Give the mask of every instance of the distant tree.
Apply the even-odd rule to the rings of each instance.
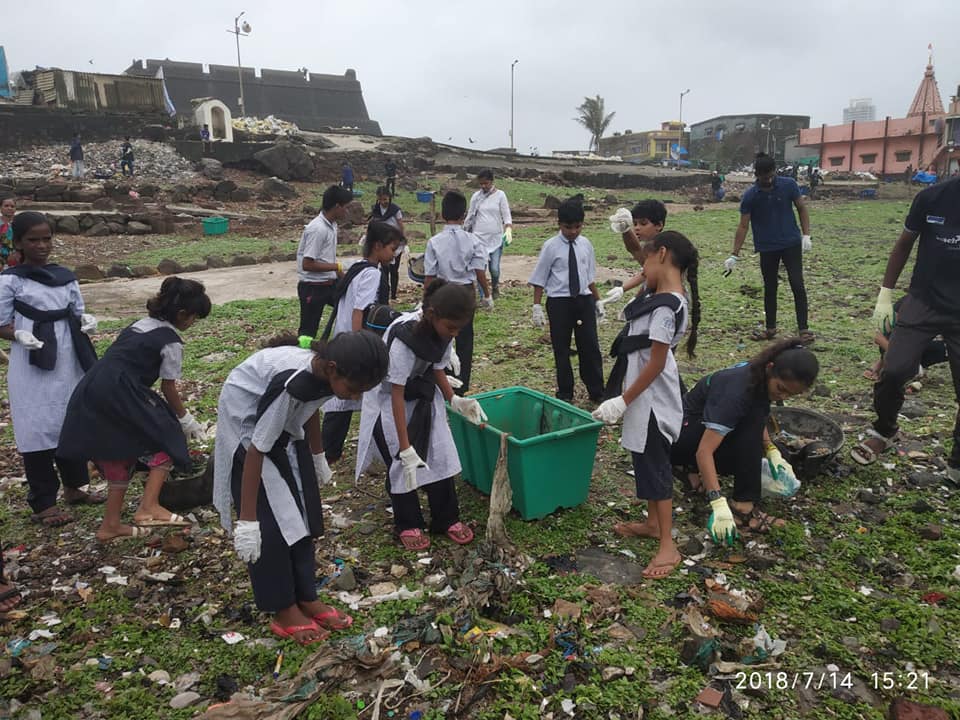
[[[605,115],[604,100],[598,94],[595,98],[585,97],[584,101],[576,110],[581,114],[574,120],[591,132],[591,139],[589,149],[599,151],[599,142],[615,115],[615,111]]]

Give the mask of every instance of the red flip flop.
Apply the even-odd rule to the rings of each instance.
[[[458,521],[458,522],[450,526],[446,531],[446,535],[457,544],[465,545],[473,541],[474,537],[474,533],[469,527]]]
[[[313,616],[314,622],[321,627],[333,631],[345,630],[353,625],[353,617],[333,607],[326,611]]]
[[[270,622],[270,630],[278,637],[282,639],[291,639],[303,646],[319,643],[324,641],[329,637],[329,633],[321,628],[314,622],[304,625],[284,627],[275,622]],[[320,636],[311,640],[303,641],[296,640],[295,634],[299,632],[310,631],[320,631]]]
[[[400,542],[406,550],[417,551],[426,550],[430,545],[430,539],[424,534],[422,530],[417,528],[401,531],[398,536]]]

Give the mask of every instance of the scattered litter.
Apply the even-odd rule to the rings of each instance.
[[[234,129],[239,130],[255,135],[296,136],[300,134],[300,130],[296,124],[277,118],[271,114],[262,119],[255,116],[232,117],[232,125]]]
[[[42,629],[35,629],[29,633],[28,638],[31,642],[41,638],[46,639],[51,639],[55,636],[51,631]]]
[[[7,642],[6,648],[12,657],[16,658],[28,647],[32,644],[28,639],[22,638],[15,638]]]
[[[756,626],[756,631],[752,641],[755,648],[762,653],[763,657],[760,657],[761,660],[767,657],[776,657],[782,654],[786,648],[786,641],[779,639],[773,639],[765,629],[763,625],[761,624]]]
[[[245,636],[240,633],[232,631],[229,631],[221,635],[221,638],[229,645],[234,645],[244,640]]]

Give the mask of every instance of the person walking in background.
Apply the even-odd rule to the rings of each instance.
[[[85,173],[84,160],[84,154],[79,133],[75,133],[71,142],[69,152],[69,158],[71,162],[71,176],[76,179],[82,179]]]
[[[130,137],[126,135],[124,143],[121,146],[121,173],[125,176],[129,175],[131,178],[134,174],[134,154],[132,145],[130,141]]]
[[[204,124],[200,132],[200,137],[202,145],[202,150],[204,154],[210,153],[212,149],[211,136],[208,124]]]
[[[392,202],[392,196],[385,185],[377,188],[377,200],[372,207],[368,222],[375,221],[383,222],[395,228],[401,236],[401,241],[395,251],[395,255],[391,262],[382,267],[385,274],[389,279],[390,299],[396,300],[399,283],[399,269],[406,242],[404,236],[403,214],[401,208]]]
[[[906,184],[910,184],[912,180],[914,173],[912,164],[908,164],[904,173],[904,181]]]
[[[352,197],[354,182],[354,175],[353,170],[349,163],[350,162],[344,162],[342,166],[341,175],[341,186],[350,192]]]
[[[396,192],[395,184],[397,172],[397,166],[392,158],[386,161],[385,166],[385,172],[386,176],[385,187],[391,200],[395,196]]]
[[[809,213],[796,182],[790,178],[777,176],[775,159],[763,153],[759,153],[755,162],[756,183],[743,195],[740,208],[741,218],[736,232],[732,255],[725,261],[724,266],[728,273],[734,269],[746,237],[748,228],[752,228],[754,249],[760,256],[760,265],[764,286],[765,328],[753,332],[752,339],[760,341],[773,339],[777,333],[777,307],[778,275],[781,262],[786,268],[794,300],[799,336],[810,342],[814,338],[808,327],[808,308],[803,276],[802,261],[803,253],[812,249]],[[800,228],[794,215],[794,205],[800,218]]]
[[[489,168],[478,172],[477,179],[481,189],[472,196],[464,225],[464,229],[477,235],[484,241],[488,255],[488,266],[491,282],[493,299],[499,298],[499,283],[501,259],[504,247],[512,243],[512,217],[507,197],[503,191],[495,188],[493,172]]]

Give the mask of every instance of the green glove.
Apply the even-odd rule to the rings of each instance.
[[[734,541],[738,534],[732,512],[725,498],[721,497],[709,502],[713,510],[710,515],[707,522],[707,529],[714,541],[721,544],[725,542],[728,546],[732,546]]]
[[[784,459],[781,453],[775,445],[771,444],[766,449],[766,455],[769,465],[771,474],[775,480],[780,480],[785,473],[789,475],[796,478],[794,470],[790,464]]]

